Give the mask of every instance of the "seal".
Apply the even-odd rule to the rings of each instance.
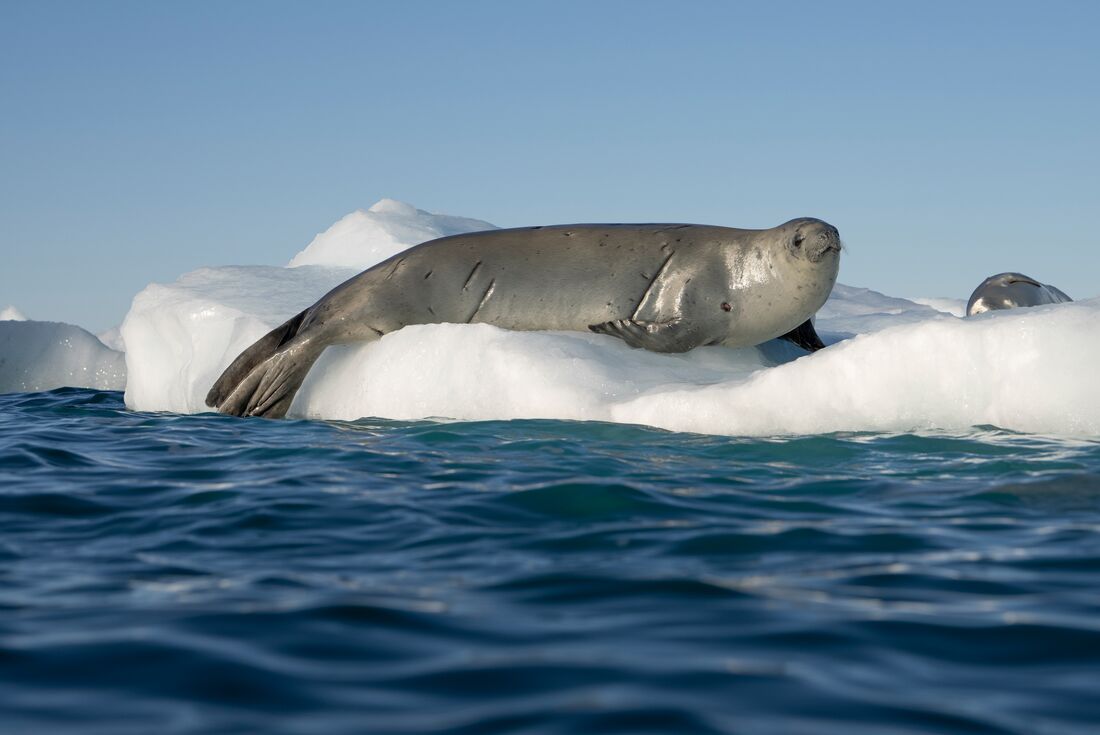
[[[1018,273],[1008,272],[991,276],[983,281],[973,292],[967,304],[966,316],[974,316],[988,311],[1066,302],[1073,301],[1070,297],[1055,287],[1041,283],[1025,275]]]
[[[751,346],[780,336],[810,351],[824,347],[809,319],[828,298],[837,277],[841,244],[836,227],[817,219],[800,218],[771,229],[756,230],[685,224],[580,224],[496,230],[443,237],[414,246],[349,279],[242,352],[210,389],[205,402],[225,414],[283,417],[312,365],[328,345],[375,340],[406,325],[438,323],[485,323],[513,330],[588,330],[616,337],[634,347],[661,352],[683,352],[702,345]]]

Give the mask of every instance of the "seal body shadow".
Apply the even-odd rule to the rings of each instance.
[[[819,220],[804,217],[764,231],[697,225],[657,224],[631,225],[568,225],[498,230],[445,237],[409,248],[339,285],[307,309],[265,335],[236,358],[210,390],[205,402],[226,414],[283,417],[312,365],[328,345],[374,340],[410,324],[485,323],[513,330],[589,330],[621,339],[631,346],[662,352],[683,352],[702,345],[750,346],[779,336],[812,351],[822,346],[809,320],[830,294],[838,271],[840,243],[836,228]]]

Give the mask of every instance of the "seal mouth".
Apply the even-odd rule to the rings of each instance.
[[[812,262],[819,262],[830,254],[838,255],[843,248],[843,244],[838,238],[821,238],[819,246],[806,254]]]

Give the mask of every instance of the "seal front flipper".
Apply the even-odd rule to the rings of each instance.
[[[615,320],[599,324],[588,325],[589,330],[619,338],[632,347],[667,353],[685,352],[704,343],[697,334],[685,326],[682,319],[676,318],[667,321],[657,322],[629,319]]]
[[[777,339],[788,341],[812,353],[817,350],[824,348],[825,345],[817,334],[811,321],[808,318],[804,323],[787,333]]]

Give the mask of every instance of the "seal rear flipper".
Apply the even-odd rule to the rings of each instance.
[[[225,370],[209,391],[205,399],[206,406],[218,408],[258,364],[273,355],[277,350],[296,336],[307,311],[303,311],[268,333],[242,352]]]
[[[788,341],[812,353],[825,347],[825,345],[817,334],[811,321],[808,318],[804,323],[787,333],[777,338]]]
[[[248,374],[218,406],[219,412],[239,416],[256,416],[270,418],[281,418],[287,413],[296,394],[313,364],[324,349],[324,345],[317,349],[312,340],[301,340],[292,342],[254,367]]]
[[[685,352],[704,343],[694,332],[686,327],[679,318],[661,322],[642,321],[631,319],[622,319],[588,326],[591,331],[619,338],[631,346],[652,351],[670,353]]]

